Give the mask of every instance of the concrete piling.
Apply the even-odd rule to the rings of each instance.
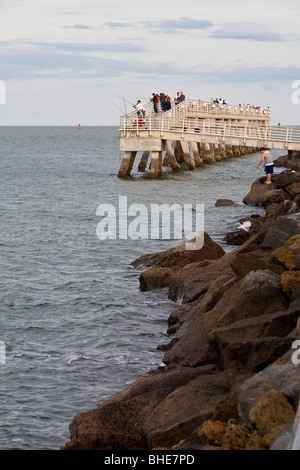
[[[189,145],[186,141],[180,141],[181,145],[184,156],[184,161],[190,171],[195,169],[195,164],[191,157],[191,155]]]
[[[165,146],[166,148],[166,156],[168,163],[168,164],[172,169],[174,171],[178,171],[180,168],[180,166],[176,158],[173,146],[173,142],[172,141],[166,140]]]
[[[135,151],[128,151],[124,153],[124,156],[119,170],[118,177],[121,178],[125,177],[129,175],[130,175],[134,162],[137,152]]]
[[[138,171],[140,172],[144,172],[146,169],[148,160],[150,153],[149,151],[144,151],[142,155],[141,160],[138,167]]]
[[[151,162],[151,167],[150,172],[151,178],[156,178],[160,176],[162,176],[163,172],[162,167],[162,152],[160,151],[152,151]]]

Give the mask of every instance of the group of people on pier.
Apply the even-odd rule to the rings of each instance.
[[[171,97],[167,94],[163,93],[157,94],[159,93],[152,93],[152,98],[150,99],[153,103],[154,112],[157,113],[171,109],[172,105],[172,101]],[[185,97],[185,96],[182,91],[181,92],[177,92],[177,96],[173,100],[175,105],[180,103],[180,102],[184,101]]]

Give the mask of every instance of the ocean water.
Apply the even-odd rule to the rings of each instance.
[[[117,176],[122,157],[119,148],[118,127],[92,127],[79,129],[68,127],[1,127],[0,132],[1,149],[0,256],[0,340],[5,352],[5,363],[0,364],[1,383],[0,392],[0,450],[57,450],[69,440],[69,423],[77,413],[96,407],[109,397],[162,363],[163,352],[157,350],[157,345],[168,342],[166,334],[168,316],[177,305],[168,299],[166,290],[144,293],[139,290],[138,271],[131,268],[130,263],[141,255],[167,249],[185,241],[172,239],[116,240],[101,241],[95,232],[100,219],[96,209],[104,203],[118,208],[119,196],[126,196],[129,204],[140,203],[150,208],[150,204],[204,204],[205,229],[227,252],[232,250],[223,243],[225,232],[237,228],[239,219],[254,213],[263,213],[262,209],[245,206],[242,201],[251,184],[261,173],[255,169],[261,154],[254,154],[189,171],[185,170],[175,173],[165,167],[163,178],[151,180],[148,170],[145,174],[137,172],[139,153],[130,179],[120,180]],[[239,206],[215,208],[217,198],[230,198]],[[285,151],[272,151],[273,157],[283,155]]]

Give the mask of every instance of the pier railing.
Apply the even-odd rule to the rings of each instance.
[[[229,117],[233,120],[235,115],[237,119],[250,119],[269,120],[270,112],[268,109],[256,109],[248,106],[215,104],[210,102],[205,102],[200,99],[196,100],[187,99],[178,104],[171,102],[171,109],[157,113],[154,112],[153,102],[148,102],[144,107],[145,118],[153,117],[153,124],[158,130],[167,120],[168,122],[181,120],[184,116],[191,117],[207,117],[214,118]],[[135,111],[125,115],[120,118],[120,129],[123,130],[130,129],[138,127],[138,119],[137,112]]]
[[[251,139],[284,142],[300,142],[300,127],[276,126],[270,126],[254,123],[245,124],[245,122],[235,122],[229,121],[219,122],[213,119],[185,116],[180,119],[180,115],[174,117],[166,113],[162,118],[156,115],[147,115],[143,118],[139,118],[135,115],[132,120],[124,120],[120,129],[122,135],[125,136],[129,133],[141,134],[147,132],[147,136],[157,132],[161,134],[167,132],[177,133],[182,135],[191,134],[196,134],[206,136],[214,136],[222,138],[229,137],[237,137],[247,139]]]

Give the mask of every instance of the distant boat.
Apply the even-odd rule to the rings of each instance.
[[[78,125],[78,129],[81,129],[81,125],[79,123]]]

